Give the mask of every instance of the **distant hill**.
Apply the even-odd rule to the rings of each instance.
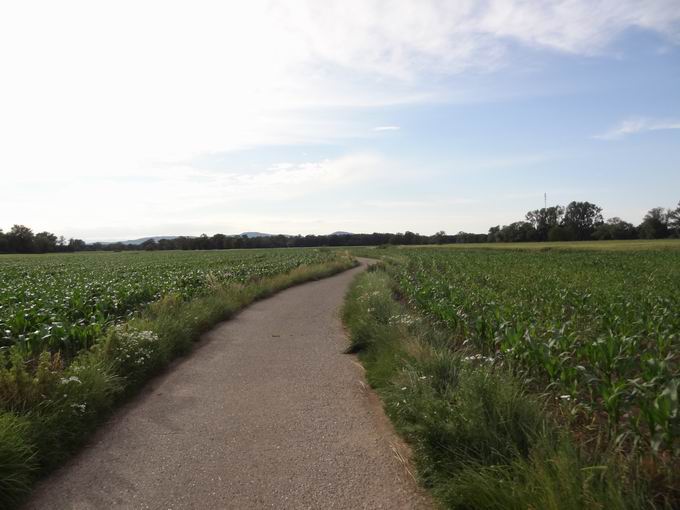
[[[264,233],[258,232],[244,232],[240,234],[240,236],[244,236],[249,238],[266,237],[272,236],[273,234]]]
[[[101,242],[101,244],[115,244],[119,242],[123,244],[130,245],[140,245],[149,240],[153,240],[157,242],[163,239],[172,240],[181,236],[150,236],[148,237],[144,237],[132,240],[120,241],[113,241]],[[192,236],[184,236],[187,237],[194,237]]]
[[[128,245],[133,245],[135,246],[140,245],[149,240],[153,240],[157,242],[161,240],[171,240],[179,238],[177,237],[194,238],[197,236],[149,236],[131,240],[120,241],[120,243]],[[243,237],[252,238],[269,237],[277,234],[272,234],[253,231],[249,231],[236,235],[232,235],[235,237]],[[336,231],[329,235],[334,236],[346,236],[353,235],[352,233],[344,231]],[[118,241],[109,241],[107,242],[103,242],[100,244],[114,244]]]

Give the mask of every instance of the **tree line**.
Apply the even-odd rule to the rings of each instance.
[[[488,234],[480,234],[460,232],[451,236],[442,231],[432,235],[423,235],[408,231],[401,233],[346,234],[293,236],[279,235],[254,237],[219,234],[194,237],[181,236],[173,239],[148,240],[140,244],[108,243],[87,243],[79,239],[59,237],[49,232],[33,233],[31,228],[21,225],[15,225],[5,234],[0,228],[0,253],[46,253],[50,252],[148,250],[199,250],[300,247],[406,245],[496,242],[559,241],[633,239],[659,239],[671,237],[680,237],[680,201],[675,209],[653,208],[644,217],[641,223],[636,226],[617,217],[603,219],[602,208],[592,203],[575,201],[565,206],[555,206],[538,209],[527,212],[524,220],[490,228]]]
[[[23,225],[14,225],[9,232],[5,233],[0,228],[0,253],[33,253],[66,252],[80,251],[87,248],[87,244],[83,240],[71,238],[67,240],[62,236],[58,237],[54,234],[46,231],[34,233],[32,229]]]
[[[298,235],[294,236],[278,235],[251,237],[244,235],[232,235],[216,234],[212,236],[202,235],[198,237],[187,237],[183,236],[171,239],[147,240],[140,244],[134,245],[119,243],[106,244],[98,243],[88,245],[88,249],[109,250],[132,250],[136,249],[153,250],[194,250],[269,248],[302,247],[318,247],[394,245],[410,245],[451,242],[457,242],[458,236],[449,236],[442,232],[431,236],[421,235],[408,231],[404,233],[343,234],[325,235]]]
[[[602,208],[593,203],[573,201],[565,207],[557,206],[543,208],[527,212],[523,221],[519,221],[503,226],[497,226],[490,228],[487,238],[487,242],[563,241],[588,240],[643,239],[661,239],[671,237],[680,237],[680,201],[675,209],[666,209],[662,207],[656,207],[648,211],[640,224],[636,226],[617,217],[610,218],[605,221],[602,215]]]

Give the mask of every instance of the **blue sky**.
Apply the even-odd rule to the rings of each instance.
[[[541,206],[545,192],[551,205],[586,199],[602,206],[606,217],[618,216],[637,224],[649,208],[675,206],[680,199],[680,3],[676,0],[624,1],[487,1],[471,2],[407,1],[283,2],[216,3],[121,2],[107,7],[87,2],[4,3],[0,9],[0,59],[4,73],[0,85],[0,133],[0,229],[16,223],[87,239],[124,239],[151,235],[233,233],[249,230],[290,233],[401,231],[486,231],[490,226],[520,220],[526,211]]]

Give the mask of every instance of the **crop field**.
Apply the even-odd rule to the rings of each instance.
[[[680,250],[680,239],[636,239],[634,240],[615,240],[540,242],[468,243],[433,245],[427,245],[428,248],[435,248],[447,250],[475,250],[479,249],[498,250],[533,250],[546,251],[554,249],[562,250],[591,251],[617,251]],[[425,246],[412,245],[402,247],[407,248],[420,249]]]
[[[680,381],[680,251],[552,251],[411,249],[393,251],[390,271],[397,286],[409,302],[451,333],[451,343],[458,348],[472,349],[485,363],[506,365],[541,391],[547,391],[577,417],[586,432],[603,434],[615,443],[658,453],[663,452],[678,454],[680,449],[680,412],[678,406],[678,392]]]
[[[333,253],[304,249],[287,249],[283,250],[238,250],[226,251],[89,253],[40,255],[0,255],[0,349],[14,346],[26,355],[35,355],[46,349],[69,357],[99,338],[111,324],[125,319],[149,303],[167,294],[174,294],[186,299],[196,296],[215,284],[234,283],[245,283],[253,279],[272,276],[288,272],[298,266],[330,261]]]

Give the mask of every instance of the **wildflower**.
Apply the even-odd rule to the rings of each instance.
[[[75,382],[79,384],[82,384],[82,381],[76,376],[71,376],[67,378],[62,378],[60,381],[61,384],[68,384],[72,382]]]

